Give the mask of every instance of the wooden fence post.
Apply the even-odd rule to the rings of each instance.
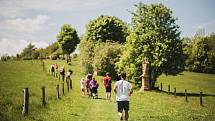
[[[170,94],[170,85],[168,85],[168,94]]]
[[[42,101],[42,106],[45,106],[46,105],[45,94],[45,86],[42,86],[42,99],[41,97]]]
[[[176,98],[176,87],[174,87],[174,95]]]
[[[162,81],[160,85],[160,89],[162,92]]]
[[[45,65],[44,61],[42,61],[43,71],[45,71]]]
[[[72,81],[73,80],[69,79],[69,84],[71,90],[72,88]]]
[[[64,90],[64,81],[62,84],[62,94],[65,95]]]
[[[24,96],[24,101],[22,115],[24,116],[28,115],[29,107],[29,92],[28,88],[26,88],[23,90]]]
[[[200,95],[200,105],[203,106],[202,94],[203,94],[201,90]]]
[[[56,86],[56,91],[57,99],[59,99],[60,98],[59,93],[59,85]]]
[[[187,93],[187,89],[185,89],[185,101],[188,102]]]

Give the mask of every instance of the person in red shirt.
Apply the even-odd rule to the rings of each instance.
[[[107,100],[111,100],[111,78],[109,73],[108,74],[108,71],[103,79],[103,83],[105,87],[106,91],[106,96]]]

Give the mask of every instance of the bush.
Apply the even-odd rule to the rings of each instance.
[[[122,45],[121,45],[117,43],[114,43],[108,42],[106,43],[101,43],[97,44],[97,46],[95,48],[95,53],[93,62],[93,66],[94,70],[96,70],[98,71],[98,75],[105,75],[106,72],[108,72],[110,73],[112,77],[116,78],[118,74],[117,73],[117,69],[115,67],[115,63],[119,61],[119,58],[121,54],[121,51]]]

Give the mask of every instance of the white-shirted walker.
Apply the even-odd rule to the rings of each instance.
[[[132,88],[132,86],[128,81],[124,80],[120,80],[115,83],[117,93],[116,94],[116,101],[130,101],[130,97],[129,94]]]
[[[125,121],[128,121],[129,114],[128,113],[129,109],[129,105],[130,97],[132,93],[132,86],[126,79],[126,74],[124,71],[121,75],[121,80],[117,81],[114,86],[114,90],[116,94],[116,98],[118,110],[118,114],[119,114],[121,120],[123,120],[123,109],[125,112]]]

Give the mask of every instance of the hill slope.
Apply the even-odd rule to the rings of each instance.
[[[71,68],[74,72],[72,76],[73,82],[73,89],[68,93],[66,89],[64,97],[60,91],[60,99],[56,100],[55,92],[56,84],[60,84],[60,88],[62,81],[49,75],[47,71],[43,72],[42,67],[42,63],[39,61],[18,61],[0,62],[0,120],[27,120],[68,121],[68,120],[75,121],[90,121],[94,120],[103,121],[114,121],[118,120],[116,109],[116,104],[114,101],[110,102],[105,99],[105,95],[101,77],[96,77],[100,85],[99,90],[99,95],[100,99],[91,99],[81,96],[79,81],[84,75],[80,64],[80,60],[77,58],[72,61],[71,67],[69,66],[63,61],[45,61],[46,68],[53,64],[58,63],[60,66],[65,65],[67,69]],[[189,102],[185,102],[184,96],[179,96],[175,97],[167,94],[154,91],[141,93],[135,90],[131,98],[130,111],[130,121],[138,121],[149,120],[153,121],[157,120],[170,121],[174,120],[179,121],[183,120],[187,121],[194,120],[202,120],[213,121],[215,118],[215,97],[211,96],[207,96],[203,98],[204,107],[199,106],[199,97],[188,97]],[[169,77],[162,76],[158,79],[159,81],[158,85],[162,81],[166,89],[166,84],[172,83],[170,84],[178,87],[180,92],[183,92],[184,88],[186,88],[195,92],[202,90],[207,93],[214,94],[215,75],[211,75],[195,73],[185,72],[182,75],[174,77],[168,76]],[[22,91],[24,87],[29,87],[30,95],[30,112],[28,116],[23,118],[21,114],[23,97]],[[46,96],[47,104],[45,108],[41,106],[41,87],[46,85]],[[198,79],[200,81],[194,81]]]

